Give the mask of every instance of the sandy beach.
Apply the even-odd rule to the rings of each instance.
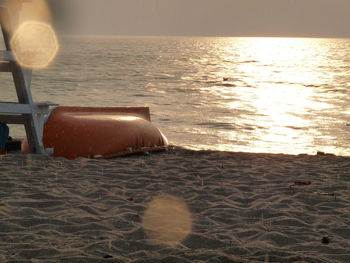
[[[20,154],[11,154],[0,156],[0,216],[0,262],[192,262],[350,262],[350,158],[325,155],[284,155],[195,151],[175,148],[169,151],[145,156],[135,156],[106,160],[77,159],[73,161],[36,155]],[[171,239],[180,232],[178,241]],[[164,234],[158,231],[171,231]],[[157,210],[153,215],[151,209]]]

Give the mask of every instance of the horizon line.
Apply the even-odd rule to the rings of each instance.
[[[286,36],[280,35],[264,35],[266,36],[260,35],[173,35],[151,34],[121,34],[87,33],[80,34],[58,32],[58,35],[64,37],[118,37],[143,38],[141,37],[148,38],[294,38],[327,39],[350,39],[350,36],[317,36],[293,35],[289,36],[285,35]]]

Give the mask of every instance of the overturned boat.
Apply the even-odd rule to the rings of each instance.
[[[52,110],[47,119],[43,131],[43,146],[52,150],[52,156],[73,159],[80,157],[93,158],[110,158],[138,153],[164,150],[168,145],[168,141],[161,131],[151,123],[149,107],[75,107],[59,106]],[[27,140],[24,140],[22,144],[22,152],[29,152],[29,146]]]

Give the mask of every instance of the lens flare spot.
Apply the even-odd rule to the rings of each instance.
[[[143,216],[142,221],[143,227],[148,237],[149,238],[158,242],[169,245],[175,245],[183,241],[192,231],[192,219],[191,214],[186,204],[182,199],[169,195],[163,195],[155,198],[151,201]]]
[[[36,69],[44,68],[48,66],[53,60],[56,56],[58,52],[59,47],[57,37],[54,31],[50,25],[45,23],[34,21],[28,21],[21,24],[14,34],[11,40],[11,48],[18,63],[22,66],[27,68]]]

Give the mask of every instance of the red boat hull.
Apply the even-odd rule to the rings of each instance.
[[[149,108],[145,107],[141,108],[115,108],[81,107],[62,107],[55,108],[50,115],[44,128],[43,139],[44,148],[53,148],[53,156],[58,157],[64,157],[70,159],[74,159],[78,157],[95,158],[109,158],[141,152],[157,151],[165,148],[169,144],[166,138],[150,121]]]

